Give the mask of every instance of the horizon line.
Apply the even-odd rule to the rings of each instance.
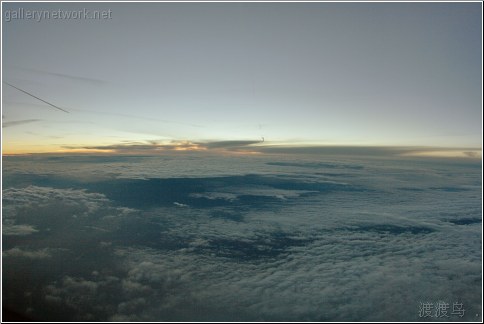
[[[206,142],[174,141],[168,144],[153,143],[149,144],[127,144],[96,146],[62,146],[59,150],[15,152],[2,150],[2,157],[23,156],[70,155],[68,156],[81,155],[140,156],[154,156],[167,154],[182,153],[242,154],[242,155],[263,154],[316,154],[369,156],[424,157],[432,157],[478,159],[482,159],[482,147],[464,147],[413,145],[382,145],[320,144],[271,144],[257,145],[261,142],[249,141],[224,141]]]

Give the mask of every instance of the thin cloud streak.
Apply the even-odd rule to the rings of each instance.
[[[76,81],[81,81],[96,84],[98,85],[107,83],[107,81],[102,80],[98,79],[85,77],[74,75],[62,73],[45,71],[31,68],[17,67],[14,68],[41,75],[47,75],[62,78],[68,79]]]
[[[7,128],[8,127],[20,125],[24,124],[31,123],[39,121],[41,121],[41,119],[29,119],[25,120],[19,120],[15,121],[5,122],[2,124],[3,128]]]
[[[68,113],[70,112],[53,104],[38,97],[30,93],[15,86],[6,82],[3,82],[3,83],[24,93],[30,96],[47,104],[52,107],[62,111],[66,113]]]
[[[96,110],[80,109],[70,109],[73,111],[81,112],[98,114],[102,115],[113,116],[125,117],[126,118],[142,120],[150,121],[154,121],[164,123],[170,123],[200,128],[203,127],[202,125],[187,123],[170,120],[162,119],[151,117],[145,117],[136,115],[114,112],[100,111]]]

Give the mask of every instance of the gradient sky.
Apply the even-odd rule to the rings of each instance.
[[[3,3],[3,80],[69,111],[65,114],[3,83],[3,153],[63,151],[78,147],[146,143],[165,143],[242,140],[257,141],[263,136],[268,144],[361,145],[395,145],[481,148],[482,116],[482,64],[481,3],[98,3]],[[103,20],[5,20],[6,10],[112,10],[112,18]]]

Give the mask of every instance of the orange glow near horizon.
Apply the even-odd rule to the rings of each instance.
[[[15,156],[35,154],[96,154],[119,155],[134,155],[138,154],[157,155],[172,152],[186,153],[195,152],[209,152],[217,154],[240,155],[258,155],[268,153],[271,151],[259,151],[258,148],[269,147],[330,147],[339,145],[305,145],[300,143],[300,145],[276,142],[267,142],[263,144],[249,145],[238,147],[210,147],[210,142],[193,142],[188,140],[178,141],[177,140],[153,142],[140,141],[134,142],[105,141],[101,144],[95,143],[93,139],[89,139],[81,144],[75,143],[51,144],[22,141],[9,141],[2,143],[2,156]],[[401,153],[394,155],[404,157],[453,158],[482,159],[482,150],[477,148],[462,149],[454,148],[414,148],[416,149],[402,147]]]
[[[233,150],[218,148],[211,149],[194,143],[185,142],[157,147],[154,145],[153,150],[149,150],[143,151],[127,145],[123,149],[123,145],[119,145],[119,149],[113,148],[88,148],[82,147],[76,148],[72,148],[45,146],[36,146],[8,147],[2,147],[2,156],[18,156],[36,154],[100,154],[113,155],[148,154],[154,155],[172,152],[185,153],[194,152],[210,152],[218,154],[241,155],[259,155],[264,154],[264,152],[247,149]],[[402,157],[455,158],[478,159],[482,159],[482,151],[474,149],[470,150],[453,149],[441,150],[421,149],[423,150],[414,150],[398,154]]]
[[[116,153],[116,151],[115,150],[107,149],[91,149],[77,148],[74,148],[70,149],[61,149],[50,153],[105,153],[107,154],[112,153]]]
[[[205,151],[208,149],[207,148],[194,143],[187,141],[183,141],[185,142],[177,143],[173,144],[173,150],[178,151]]]

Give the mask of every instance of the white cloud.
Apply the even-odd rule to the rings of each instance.
[[[481,230],[478,223],[459,225],[448,221],[463,216],[476,218],[481,211],[479,198],[469,199],[465,190],[455,192],[434,189],[456,187],[474,181],[472,174],[463,173],[466,178],[448,175],[449,170],[441,167],[429,170],[410,167],[410,171],[384,164],[375,170],[351,168],[344,181],[361,191],[325,191],[320,194],[304,195],[310,191],[274,189],[269,186],[224,187],[223,177],[211,191],[191,194],[191,198],[223,199],[233,202],[240,195],[279,197],[276,208],[225,205],[213,208],[177,208],[171,203],[166,207],[137,210],[116,206],[103,195],[75,189],[57,189],[31,186],[23,189],[7,189],[8,226],[17,226],[17,232],[42,229],[32,222],[20,222],[28,209],[30,218],[45,218],[62,208],[62,217],[41,225],[52,227],[57,219],[71,220],[54,233],[50,232],[50,241],[78,247],[66,260],[80,266],[74,272],[58,274],[47,283],[41,283],[45,293],[45,303],[68,309],[77,320],[167,321],[171,320],[310,321],[418,321],[419,302],[443,299],[450,303],[462,299],[467,310],[480,312],[482,272],[481,265]],[[53,254],[41,245],[38,250],[30,250],[22,246],[5,251],[4,256],[22,256],[31,259]],[[234,222],[224,217],[236,213],[243,214],[242,221]],[[480,186],[466,186],[473,196],[480,197]],[[213,216],[214,211],[223,211],[218,217]],[[419,191],[400,191],[410,187]],[[37,304],[36,312],[42,314]]]
[[[142,313],[142,319],[181,318],[178,312],[184,312],[188,318],[199,320],[232,318],[258,321],[301,320],[410,320],[419,321],[418,308],[421,298],[445,298],[449,303],[461,299],[468,301],[468,308],[479,309],[479,304],[473,302],[480,290],[472,288],[480,279],[480,267],[468,252],[465,242],[473,231],[465,228],[453,231],[450,245],[448,229],[444,227],[432,232],[419,232],[416,224],[403,219],[395,228],[389,227],[393,232],[382,229],[375,220],[363,224],[367,227],[334,228],[323,232],[302,246],[285,246],[285,252],[274,258],[261,258],[248,263],[236,258],[241,248],[234,246],[234,258],[220,257],[210,252],[210,246],[214,241],[230,237],[258,248],[257,244],[274,245],[274,238],[252,223],[252,238],[249,233],[237,232],[239,236],[216,230],[205,232],[206,227],[200,228],[199,237],[190,243],[191,249],[166,252],[143,248],[133,248],[118,250],[117,254],[126,259],[130,284],[139,283],[152,288],[151,293],[155,302],[146,306]],[[177,235],[196,232],[186,224],[179,222]],[[196,310],[197,305],[203,305],[204,311]],[[170,309],[163,308],[166,304],[173,305]],[[479,237],[478,231],[470,236]],[[256,238],[265,235],[266,240]]]
[[[4,250],[2,256],[5,257],[19,257],[33,259],[42,259],[51,258],[52,256],[52,250],[46,248],[37,250],[24,250],[16,247],[5,251]]]
[[[97,193],[90,193],[85,190],[79,189],[59,189],[48,187],[31,186],[33,185],[23,188],[8,188],[3,191],[3,204],[8,208],[5,212],[5,217],[12,218],[19,209],[27,207],[40,207],[45,206],[54,202],[73,208],[77,207],[82,209],[84,213],[94,213],[101,207],[110,202],[104,195]]]
[[[173,204],[178,207],[190,207],[186,204],[180,203],[178,202],[174,202]]]
[[[113,206],[112,202],[103,194],[92,192],[82,189],[61,189],[49,187],[30,186],[22,188],[8,188],[3,190],[3,235],[25,235],[37,232],[46,232],[57,231],[65,232],[65,226],[69,227],[72,233],[82,230],[82,226],[92,231],[111,233],[119,224],[119,219],[130,217],[138,211],[131,208]]]
[[[34,233],[39,231],[33,226],[29,225],[17,225],[3,224],[2,229],[2,234],[4,235],[21,236],[28,235]]]

